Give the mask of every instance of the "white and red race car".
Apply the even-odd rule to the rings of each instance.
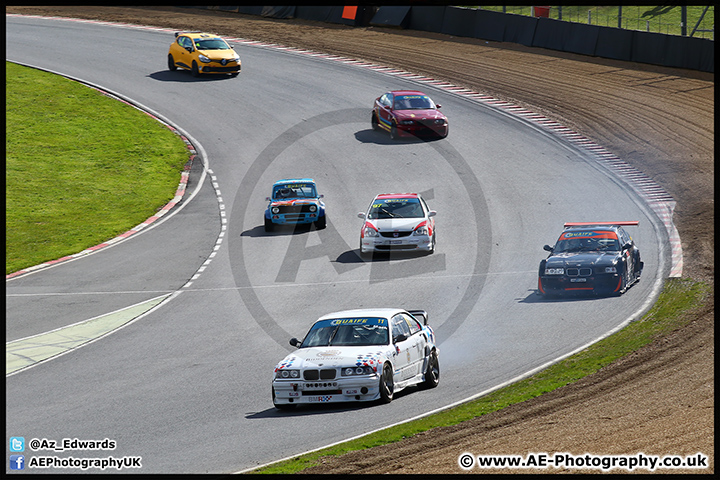
[[[381,194],[376,196],[371,203],[366,213],[358,213],[358,217],[365,220],[360,235],[360,254],[364,255],[377,252],[404,251],[418,251],[430,254],[434,252],[436,243],[435,222],[434,218],[436,211],[430,210],[422,196],[416,193],[403,193],[401,194]]]

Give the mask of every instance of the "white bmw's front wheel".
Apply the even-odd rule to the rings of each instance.
[[[381,375],[379,387],[380,389],[380,398],[383,403],[389,403],[393,400],[394,390],[394,385],[393,370],[390,364],[386,363],[383,367],[382,375]]]

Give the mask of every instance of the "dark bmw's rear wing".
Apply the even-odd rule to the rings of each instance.
[[[429,316],[426,310],[408,310],[408,314],[409,313],[419,321],[421,321],[424,325],[428,325],[428,318]]]
[[[564,228],[578,227],[585,226],[638,226],[640,221],[616,221],[614,222],[567,222],[564,224]]]

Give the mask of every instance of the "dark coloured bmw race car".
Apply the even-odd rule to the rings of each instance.
[[[542,260],[539,267],[538,292],[542,295],[562,294],[569,293],[622,294],[640,278],[643,266],[639,251],[632,238],[622,226],[637,226],[639,221],[623,221],[621,222],[591,222],[565,223],[564,230],[553,247],[545,244],[544,249],[551,253],[546,259]]]
[[[389,132],[392,139],[403,137],[438,136],[442,138],[447,137],[449,129],[448,121],[444,114],[439,111],[440,105],[435,103],[426,95],[419,91],[411,90],[399,90],[387,92],[375,100],[371,117],[371,123],[373,130],[383,129]]]

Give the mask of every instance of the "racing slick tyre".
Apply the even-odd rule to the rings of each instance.
[[[371,123],[372,129],[375,131],[377,131],[381,128],[379,126],[377,117],[374,111],[371,117]]]
[[[643,267],[644,265],[642,261],[640,259],[640,255],[641,254],[637,253],[633,263],[634,265],[634,273],[633,278],[634,276],[633,283],[634,283],[638,282],[641,276]]]
[[[395,122],[393,122],[390,131],[390,137],[392,140],[396,140],[399,138],[397,128],[397,126]]]
[[[436,350],[433,350],[430,354],[428,358],[428,364],[425,373],[425,381],[420,385],[424,388],[434,388],[438,386],[439,382],[439,378],[440,372],[438,356]]]
[[[394,390],[394,384],[393,373],[392,368],[388,362],[383,367],[383,371],[380,380],[379,386],[380,394],[380,398],[383,403],[389,403],[393,400]]]
[[[625,264],[624,267],[623,274],[621,278],[621,286],[618,292],[618,294],[624,294],[627,290],[631,284],[630,279],[630,273],[627,264]]]
[[[191,69],[191,73],[193,77],[199,77],[200,74],[199,71],[197,63],[194,61],[193,61]]]
[[[266,218],[264,220],[264,228],[265,232],[270,232],[274,231],[274,226],[273,222],[270,219]]]
[[[297,406],[294,404],[281,404],[275,403],[275,392],[273,387],[272,390],[272,397],[273,403],[276,409],[281,410],[287,410],[292,409]]]
[[[171,71],[175,71],[177,70],[177,66],[175,64],[173,56],[170,53],[168,56],[168,69]]]
[[[324,216],[318,218],[318,219],[314,224],[316,228],[318,230],[326,228],[327,223],[327,218],[324,214]]]

